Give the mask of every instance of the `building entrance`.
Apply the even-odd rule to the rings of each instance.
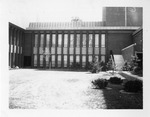
[[[24,67],[31,67],[31,56],[24,56]]]

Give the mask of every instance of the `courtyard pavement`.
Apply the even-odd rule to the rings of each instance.
[[[110,76],[109,74],[105,72],[101,72],[97,74],[92,74],[88,72],[84,72],[64,71],[53,71],[47,70],[25,69],[18,69],[16,70],[9,70],[9,106],[10,109],[103,109],[107,108],[103,94],[103,90],[94,89],[92,86],[91,81],[98,78],[109,78]]]

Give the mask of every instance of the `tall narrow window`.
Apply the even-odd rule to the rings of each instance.
[[[14,53],[16,53],[16,45],[14,45]]]
[[[62,42],[62,34],[59,34],[58,37],[58,43],[57,54],[61,54],[61,50]]]
[[[99,60],[99,56],[97,54],[94,59],[98,62]]]
[[[40,47],[44,47],[44,34],[41,34],[40,43]]]
[[[11,53],[13,53],[13,45],[11,45]]]
[[[17,39],[17,54],[19,54],[19,38]],[[19,36],[18,36],[19,37]]]
[[[67,67],[67,55],[64,55],[64,67]]]
[[[14,36],[14,53],[16,53],[16,36]],[[15,60],[15,55],[14,58]]]
[[[52,34],[52,47],[55,47],[56,45],[56,34]]]
[[[105,34],[101,34],[101,47],[105,47]]]
[[[85,67],[86,63],[86,56],[82,56],[82,67]]]
[[[64,34],[64,47],[68,47],[68,34]]]
[[[11,34],[11,38],[10,36],[11,40],[10,43],[11,41],[11,52],[10,50],[11,54],[13,51],[13,47],[12,36],[12,32]]]
[[[89,47],[92,47],[93,45],[93,35],[91,34],[89,34]]]
[[[71,34],[70,37],[70,47],[74,47],[74,34]]]
[[[83,34],[82,37],[83,37],[82,40],[82,47],[86,47],[86,34]]]
[[[37,55],[34,55],[34,66],[37,66]]]
[[[76,63],[79,63],[80,61],[80,56],[78,54],[76,57]]]
[[[49,54],[50,42],[50,34],[46,34],[46,44],[45,53]],[[49,59],[50,55],[46,55],[45,59],[46,61],[46,67],[49,67]]]
[[[47,34],[46,37],[46,47],[48,47],[49,49],[50,39],[50,34]]]
[[[99,34],[95,34],[95,47],[99,47]]]
[[[92,55],[89,55],[88,60],[88,62],[92,62],[92,57],[93,59]]]
[[[21,48],[21,51],[20,51],[22,55],[22,46]]]
[[[72,65],[73,61],[73,55],[70,55],[70,67]]]
[[[49,54],[50,42],[50,34],[46,34],[46,42],[45,53]]]
[[[38,46],[38,34],[35,34],[34,46],[33,50],[33,54],[37,54]]]
[[[43,54],[44,50],[44,34],[41,34],[40,37],[40,45],[39,50],[39,54]]]
[[[105,56],[101,56],[101,61],[105,62]]]
[[[105,55],[106,54],[105,41],[105,34],[101,34],[101,55]]]
[[[52,55],[51,58],[52,62],[51,60],[52,67],[55,67],[55,55]]]
[[[57,63],[57,67],[61,67],[61,55],[58,55],[58,57],[57,61],[58,59]]]
[[[59,34],[58,37],[58,47],[61,47],[62,45],[62,34]]]
[[[76,47],[80,47],[80,34],[77,34],[76,37]]]
[[[35,34],[35,47],[39,46],[38,45],[38,34]]]
[[[105,55],[106,53],[106,49],[107,48],[103,47],[101,49],[101,55]]]
[[[43,65],[43,55],[40,55],[40,67],[44,66]]]
[[[51,56],[47,55],[45,58],[46,62],[46,67],[49,67],[49,57]]]

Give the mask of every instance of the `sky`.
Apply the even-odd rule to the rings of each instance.
[[[62,22],[67,21],[65,22],[70,22],[72,18],[77,17],[81,19],[83,21],[102,21],[102,8],[106,6],[138,6],[142,5],[140,0],[137,3],[137,0],[130,0],[130,2],[127,2],[127,0],[1,0],[2,2],[2,6],[8,17],[7,18],[9,21],[10,22],[14,23],[24,28],[28,27],[30,21],[31,22]]]

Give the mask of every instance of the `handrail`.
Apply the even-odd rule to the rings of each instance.
[[[131,45],[126,47],[121,50],[122,51],[123,51],[131,47],[136,45],[136,43],[132,44]]]

